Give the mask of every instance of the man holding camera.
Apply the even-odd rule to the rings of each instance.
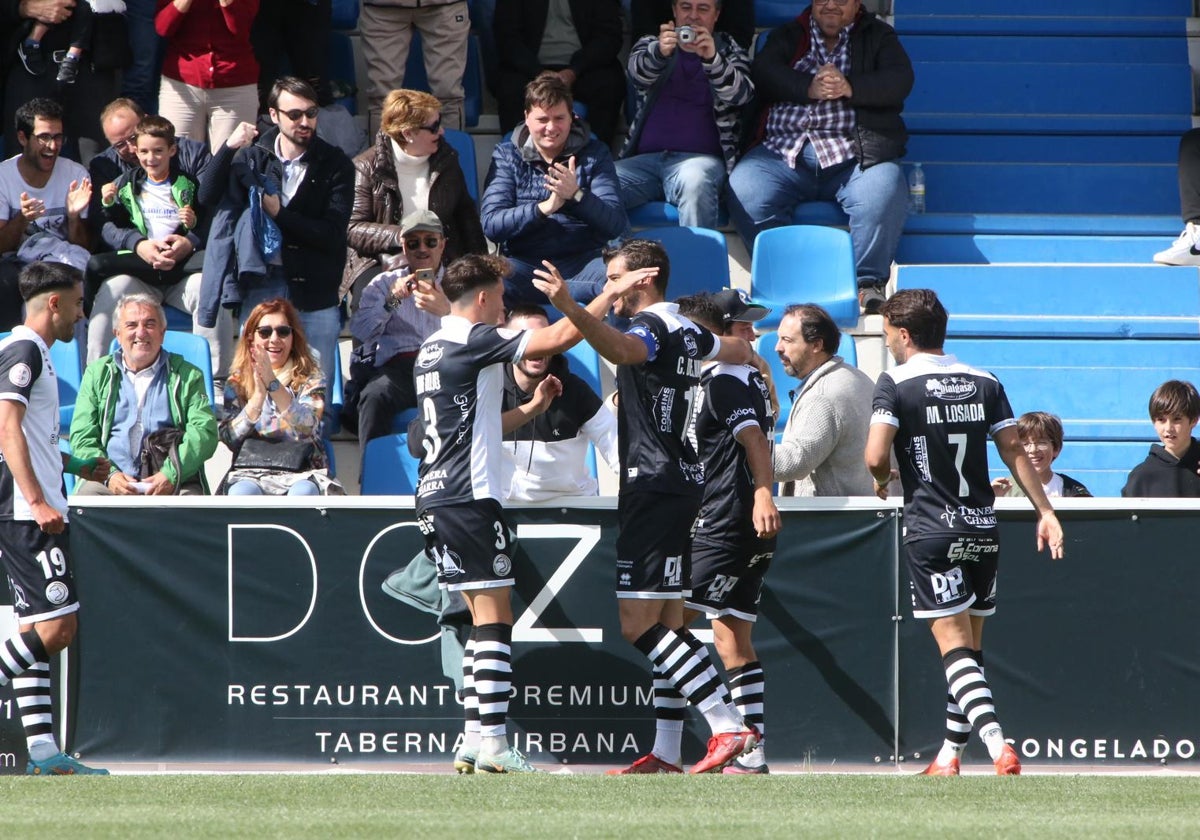
[[[443,270],[442,261],[446,243],[442,221],[430,210],[416,210],[401,220],[401,245],[408,266],[398,271],[387,271],[378,275],[366,286],[349,326],[354,339],[360,343],[351,359],[351,379],[347,388],[342,420],[353,425],[356,416],[359,441],[364,453],[368,440],[391,434],[396,415],[416,405],[413,376],[416,357],[424,340],[439,328],[441,316],[449,313],[449,305],[439,291]]]
[[[720,194],[737,158],[741,111],[754,95],[747,53],[725,33],[713,30],[721,10],[722,0],[674,0],[674,19],[661,25],[658,36],[646,36],[636,41],[629,55],[628,74],[639,95],[637,116],[616,164],[624,203],[627,211],[650,201],[666,201],[678,207],[680,225],[717,228]]]

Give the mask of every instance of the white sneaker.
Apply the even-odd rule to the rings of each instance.
[[[1184,230],[1171,247],[1155,254],[1153,259],[1155,263],[1176,266],[1200,266],[1200,250],[1197,246],[1200,242],[1200,224],[1188,222]]]

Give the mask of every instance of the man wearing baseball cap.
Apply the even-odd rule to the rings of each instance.
[[[757,339],[754,324],[770,314],[770,308],[752,301],[748,293],[740,289],[726,288],[712,295],[711,300],[723,314],[724,320],[725,334],[744,339],[754,345]],[[760,356],[756,355],[753,364],[760,374],[767,388],[773,414],[778,418],[780,411],[780,405],[777,394],[777,388],[769,364]]]
[[[382,272],[367,284],[349,324],[351,333],[360,344],[353,352],[342,420],[356,426],[363,453],[368,441],[391,433],[396,415],[416,405],[413,376],[416,357],[423,341],[440,327],[440,318],[449,312],[449,304],[440,291],[446,238],[441,220],[430,210],[415,210],[401,220],[401,246],[407,265],[398,270]]]

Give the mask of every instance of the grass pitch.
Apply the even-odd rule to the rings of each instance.
[[[805,774],[762,777],[605,777],[596,775],[483,777],[392,774],[312,775],[167,775],[40,779],[0,778],[0,825],[6,837],[42,837],[50,827],[57,837],[255,837],[318,837],[543,838],[600,837],[701,840],[710,837],[936,837],[967,834],[1009,838],[1172,836],[1200,835],[1200,779],[1190,777],[1051,776],[928,778],[910,776]]]

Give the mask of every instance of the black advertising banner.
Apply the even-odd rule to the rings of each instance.
[[[380,584],[423,545],[410,512],[361,507],[173,507],[169,510],[90,505],[73,511],[72,550],[84,606],[75,747],[94,760],[447,761],[463,724],[452,681],[443,675],[435,618],[385,595]],[[871,761],[893,752],[895,529],[891,511],[853,509],[785,512],[785,531],[771,569],[755,640],[768,674],[767,723],[771,758],[782,761]],[[520,540],[514,608],[514,686],[509,721],[514,743],[539,763],[614,763],[632,760],[650,750],[655,726],[647,661],[620,637],[613,592],[616,510],[603,507],[512,509]],[[693,719],[684,743],[685,761],[702,756],[707,730]],[[136,687],[126,679],[131,658],[138,659]]]
[[[987,620],[984,636],[985,667],[1003,729],[1024,762],[1073,765],[1168,763],[1197,760],[1200,726],[1193,709],[1200,692],[1200,655],[1192,599],[1200,583],[1195,547],[1200,541],[1200,517],[1196,511],[1130,510],[1086,510],[1064,504],[1059,514],[1066,536],[1066,558],[1052,562],[1047,552],[1036,553],[1033,511],[1001,515],[1002,556],[996,615]],[[900,635],[902,754],[930,759],[942,741],[946,687],[937,650],[925,624],[905,617]],[[974,737],[967,753],[972,762],[987,762],[987,753]]]
[[[83,602],[81,633],[70,672],[78,678],[71,745],[96,761],[444,761],[461,729],[461,708],[443,668],[435,618],[385,595],[380,584],[422,546],[409,510],[387,510],[346,499],[318,509],[272,503],[229,510],[213,499],[159,506],[90,503],[72,509],[72,557]],[[1054,563],[1035,551],[1032,512],[1017,502],[1000,505],[1002,555],[998,613],[986,624],[986,668],[1003,726],[1025,762],[1075,765],[1195,762],[1199,737],[1193,707],[1200,690],[1200,657],[1190,600],[1200,583],[1194,552],[1200,533],[1198,510],[1111,509],[1101,500],[1064,500],[1067,559]],[[825,500],[782,501],[785,526],[761,602],[754,643],[767,672],[767,750],[772,761],[810,764],[927,762],[941,741],[946,688],[939,657],[925,622],[913,621],[899,547],[901,518],[893,506]],[[625,762],[648,751],[654,732],[648,665],[620,636],[613,593],[616,511],[603,500],[590,506],[510,510],[519,533],[510,726],[514,742],[542,765]],[[0,753],[20,740],[20,729],[0,694]],[[706,727],[692,715],[684,742],[685,762],[702,755]],[[974,738],[967,760],[987,761]]]

